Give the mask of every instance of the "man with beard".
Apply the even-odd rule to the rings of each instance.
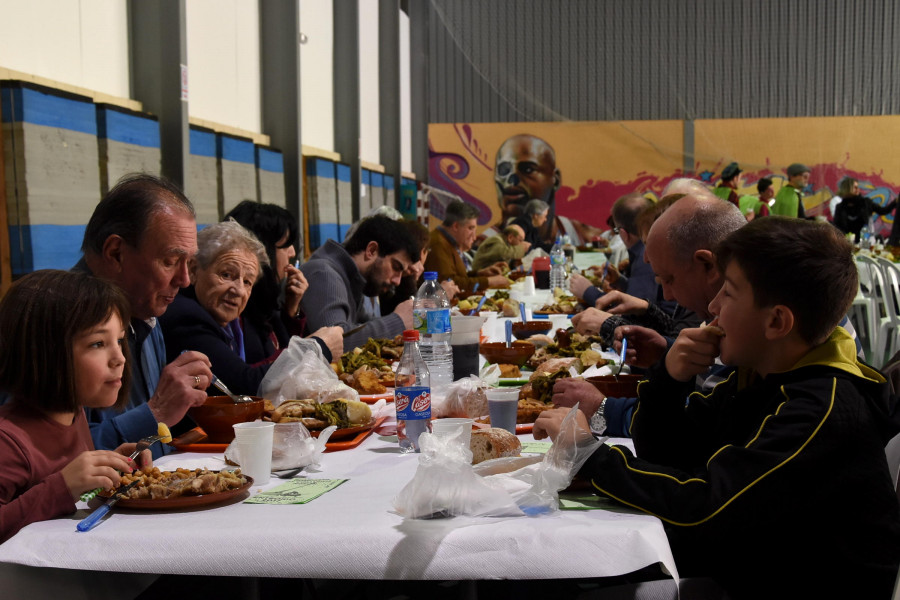
[[[412,300],[399,303],[391,314],[365,321],[362,305],[365,296],[377,296],[396,286],[413,261],[419,257],[420,249],[406,227],[401,222],[379,215],[364,219],[350,238],[342,244],[329,240],[315,252],[300,269],[311,285],[301,300],[301,306],[307,317],[308,326],[313,330],[326,326],[340,326],[345,330],[354,332],[344,338],[344,348],[360,347],[370,338],[391,338],[412,327]]]

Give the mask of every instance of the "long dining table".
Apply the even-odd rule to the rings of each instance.
[[[165,511],[144,511],[116,508],[95,529],[82,534],[74,526],[91,512],[82,502],[76,514],[29,525],[0,546],[0,573],[6,598],[57,598],[64,589],[65,598],[127,598],[137,593],[161,573],[215,576],[383,580],[459,580],[600,578],[626,574],[659,563],[675,575],[675,565],[661,521],[649,515],[603,510],[561,510],[536,517],[404,519],[393,509],[393,500],[416,473],[420,455],[400,453],[395,437],[373,434],[354,449],[322,454],[319,466],[305,470],[304,476],[348,480],[307,504],[278,506],[244,503],[245,497],[214,506]],[[164,469],[205,467],[224,468],[223,454],[169,454],[156,462]],[[251,496],[285,482],[274,476],[268,484],[251,488]],[[521,441],[533,439],[526,433]]]

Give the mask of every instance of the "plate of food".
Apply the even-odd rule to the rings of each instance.
[[[394,402],[394,390],[392,387],[388,387],[384,393],[378,394],[359,394],[359,400],[367,404],[373,404],[382,399],[386,400],[388,402]]]
[[[179,468],[173,471],[162,471],[156,466],[122,476],[121,485],[127,484],[137,479],[138,483],[127,492],[118,502],[118,507],[142,510],[166,510],[213,505],[238,497],[248,491],[253,484],[253,479],[244,475],[239,471],[212,471],[205,469],[187,469]],[[112,490],[98,495],[102,498],[107,498],[112,495]]]

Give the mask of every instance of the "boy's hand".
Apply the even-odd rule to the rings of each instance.
[[[646,368],[652,366],[665,355],[667,347],[666,339],[659,333],[651,329],[638,326],[628,325],[615,328],[613,347],[617,353],[621,352],[622,338],[628,338],[628,346],[625,360],[626,364]]]
[[[557,408],[541,412],[533,427],[533,436],[537,441],[549,437],[551,441],[556,442],[559,435],[562,422],[570,412],[571,408]],[[576,416],[578,438],[585,437],[593,437],[590,431],[590,426],[583,412],[579,410]]]
[[[665,365],[670,376],[675,380],[685,382],[697,375],[705,372],[713,364],[720,353],[720,346],[721,334],[712,327],[683,329],[666,356]]]

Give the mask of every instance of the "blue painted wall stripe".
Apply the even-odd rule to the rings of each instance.
[[[338,237],[336,241],[342,242],[345,238],[350,228],[351,224],[340,224],[339,227],[339,232]]]
[[[23,227],[10,226],[10,243],[13,274],[18,276],[40,269],[70,269],[81,257],[80,249],[86,225],[32,225]],[[24,252],[20,252],[20,235]]]
[[[382,173],[376,172],[371,172],[371,185],[377,187],[383,187],[384,177]]]
[[[255,146],[256,156],[256,164],[258,168],[269,172],[284,173],[283,160],[283,156],[281,152],[267,149],[262,147]]]
[[[349,165],[337,163],[336,165],[337,171],[337,177],[338,181],[350,182],[351,178],[351,171]]]
[[[160,137],[158,121],[152,118],[126,113],[101,106],[97,106],[98,137],[120,142],[152,148],[160,148]]]
[[[216,136],[216,143],[218,155],[222,159],[227,160],[255,165],[254,146],[253,142],[248,140],[243,140],[220,134]]]
[[[361,178],[361,185],[371,185],[371,178],[372,172],[367,169],[362,169]]]
[[[190,128],[189,132],[190,146],[190,153],[197,156],[216,157],[216,135],[212,132]]]
[[[3,120],[7,122],[23,122],[76,131],[97,136],[97,117],[93,103],[41,92],[32,88],[3,88]]]
[[[322,246],[326,240],[331,239],[338,241],[340,241],[344,238],[339,237],[339,226],[335,223],[324,223],[320,224],[310,224],[310,241],[312,246],[317,247]]]
[[[385,189],[392,190],[394,189],[394,177],[385,175],[383,179],[383,182]]]
[[[315,176],[333,179],[335,178],[335,163],[329,160],[320,158],[315,158],[306,161],[307,176]]]

